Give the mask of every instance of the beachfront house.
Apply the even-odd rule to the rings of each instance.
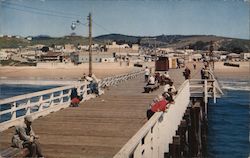
[[[63,62],[63,56],[61,52],[54,52],[50,51],[45,54],[42,54],[40,57],[40,61],[45,62]]]
[[[227,55],[227,59],[233,61],[239,61],[240,59],[240,54],[232,53],[228,54]]]
[[[10,58],[10,54],[6,52],[2,51],[0,51],[0,59],[1,61],[5,60],[9,60]]]
[[[249,60],[250,58],[250,52],[248,53],[242,53],[240,54],[240,58],[244,60]]]
[[[220,55],[219,58],[219,60],[224,61],[226,61],[227,57],[227,55]]]
[[[115,53],[103,52],[92,52],[92,61],[93,63],[104,62],[114,62],[115,60]],[[85,51],[81,52],[75,52],[70,55],[71,61],[75,63],[75,64],[88,63],[89,61],[89,52]]]

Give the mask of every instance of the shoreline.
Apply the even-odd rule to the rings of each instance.
[[[37,67],[13,67],[9,66],[5,67],[0,67],[0,81],[3,80],[35,80],[52,80],[69,81],[76,80],[80,79],[83,76],[84,72],[87,76],[88,72],[88,64],[87,64],[83,66],[85,67],[64,67],[66,68],[58,67],[49,67],[45,68]],[[120,66],[119,63],[102,63],[104,64],[99,64],[97,65],[93,64],[93,71],[92,69],[93,75],[94,73],[97,78],[102,78],[126,73],[140,69],[140,68],[132,66],[132,64],[131,63],[129,67],[124,65]]]
[[[215,62],[215,68],[214,73],[216,77],[220,80],[221,79],[226,80],[224,79],[245,80],[250,79],[250,62],[231,62],[233,63],[241,65],[239,66],[241,67],[224,66],[224,62]]]

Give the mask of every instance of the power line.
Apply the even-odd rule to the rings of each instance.
[[[58,14],[62,15],[63,14],[67,16],[69,15],[74,16],[81,17],[81,15],[73,13],[68,13],[64,14],[66,13],[61,11],[51,10],[45,9],[32,7],[27,5],[19,4],[11,2],[4,1],[3,4],[12,5],[26,9],[29,9],[42,12],[50,13],[54,14]]]
[[[14,7],[4,4],[1,4],[8,9],[9,9],[25,12],[32,13],[42,15],[52,16],[57,17],[71,19],[77,19],[75,17],[69,16],[60,15],[49,13],[42,12],[29,10],[26,10]]]
[[[101,28],[107,32],[107,33],[111,34],[112,31],[109,30],[99,24],[92,20],[95,25]]]

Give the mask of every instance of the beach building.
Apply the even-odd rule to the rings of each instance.
[[[220,55],[219,60],[224,61],[227,59],[227,55]]]
[[[40,56],[40,60],[44,62],[62,62],[63,60],[63,56],[61,52],[54,52],[51,51],[47,52],[47,53]]]
[[[63,52],[67,52],[70,53],[76,51],[76,49],[74,45],[72,44],[65,44],[64,47]]]
[[[250,58],[250,52],[246,53],[242,53],[240,54],[240,58],[244,60],[249,60]]]
[[[0,59],[1,61],[10,59],[10,54],[3,51],[0,51]]]
[[[96,63],[101,62],[114,62],[115,58],[115,53],[103,52],[92,52],[92,62]],[[73,53],[70,55],[71,61],[77,64],[84,63],[88,63],[89,61],[89,52],[85,51],[83,52],[77,52]]]
[[[137,44],[132,44],[132,50],[139,51],[139,45]]]
[[[5,48],[0,50],[3,51],[7,53],[15,53],[19,52],[19,48]]]
[[[234,61],[240,60],[240,54],[232,53],[231,53],[227,55],[227,59]]]

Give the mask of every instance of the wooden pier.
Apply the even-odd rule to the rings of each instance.
[[[106,90],[104,95],[84,102],[77,108],[72,107],[50,114],[45,117],[40,118],[34,121],[33,126],[34,130],[40,137],[40,141],[45,157],[56,157],[54,158],[63,157],[67,158],[72,157],[95,157],[102,158],[106,157],[109,158],[114,156],[120,149],[140,128],[147,120],[146,117],[146,110],[154,97],[156,97],[162,90],[155,91],[152,93],[143,93],[144,81],[143,74],[140,77],[124,82],[115,87],[110,87],[109,90]],[[1,133],[0,145],[0,150],[10,146],[11,138],[14,132],[14,127]]]
[[[106,90],[104,95],[84,102],[78,107],[70,107],[50,114],[34,121],[33,126],[34,130],[40,137],[40,141],[44,155],[49,158],[57,157],[66,158],[73,157],[96,158],[109,158],[115,156],[121,149],[141,128],[147,122],[146,113],[148,106],[157,95],[162,93],[162,87],[159,89],[151,93],[143,93],[144,81],[143,74],[138,76],[138,77],[119,84],[119,86],[110,87]],[[6,149],[10,146],[11,138],[14,132],[14,128],[9,129],[1,132],[0,146],[0,150]],[[170,70],[170,75],[174,82],[177,89],[179,88],[184,81],[182,74],[183,69]],[[192,71],[192,78],[199,78],[199,69]],[[173,143],[180,142],[179,138],[175,138]],[[180,123],[183,127],[186,123]],[[172,153],[172,147],[170,147],[171,151]]]

